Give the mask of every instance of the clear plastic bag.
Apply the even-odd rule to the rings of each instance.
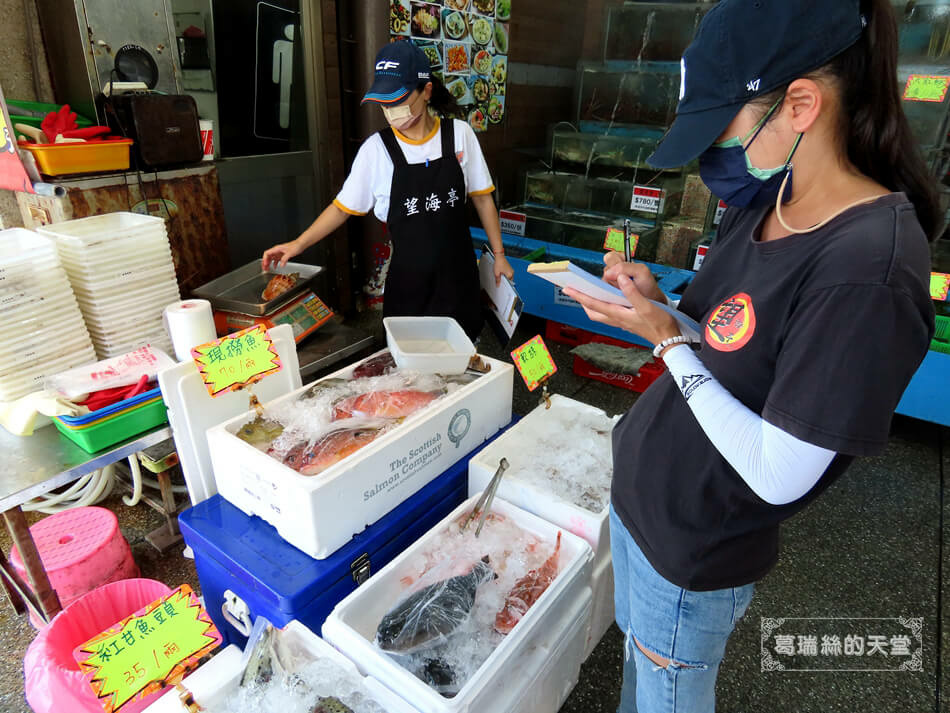
[[[45,384],[46,389],[62,394],[71,400],[83,400],[79,397],[101,390],[136,384],[144,374],[154,380],[159,371],[175,366],[176,362],[160,350],[146,345],[128,353],[54,375],[46,379]]]

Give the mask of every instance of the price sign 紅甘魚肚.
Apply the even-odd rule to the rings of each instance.
[[[545,380],[557,371],[557,367],[541,337],[537,335],[524,344],[511,352],[511,356],[529,391],[533,391]]]

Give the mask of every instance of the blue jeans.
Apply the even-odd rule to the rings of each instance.
[[[615,584],[615,616],[618,625],[625,635],[625,660],[620,708],[617,713],[713,713],[715,709],[715,682],[729,636],[751,602],[755,584],[732,588],[698,592],[679,588],[661,576],[647,560],[611,506],[610,511],[610,532]],[[670,663],[664,668],[656,664],[641,651],[634,639],[645,649]]]

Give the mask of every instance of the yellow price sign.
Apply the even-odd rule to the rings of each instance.
[[[932,272],[930,279],[930,295],[933,300],[942,301],[946,301],[950,292],[950,274]]]
[[[224,337],[209,343],[197,346],[192,349],[192,356],[211,396],[216,397],[223,393],[235,390],[254,383],[266,376],[282,369],[281,361],[263,325],[257,325]]]
[[[529,391],[533,391],[544,381],[557,371],[557,367],[540,335],[538,335],[511,352],[511,356]]]
[[[624,254],[624,233],[622,229],[612,227],[607,230],[603,247],[604,250],[612,250]],[[631,258],[635,253],[640,235],[631,233],[630,238],[630,246]]]
[[[911,101],[942,102],[945,98],[950,81],[950,76],[940,76],[911,74],[908,78],[903,95],[904,100]]]
[[[187,672],[197,667],[199,660],[222,643],[222,637],[203,608],[189,585],[184,584],[169,595],[150,604],[75,649],[74,658],[107,713],[114,713],[131,701],[140,700],[181,680]]]

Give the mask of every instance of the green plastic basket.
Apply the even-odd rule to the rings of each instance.
[[[58,111],[61,106],[57,104],[36,102],[7,99],[6,102],[11,121],[14,124],[20,123],[40,129],[40,124],[48,113]],[[94,125],[92,121],[77,113],[76,123],[79,128],[83,128]],[[43,113],[43,117],[22,114],[16,110],[19,108],[27,110],[30,112],[38,112]]]
[[[950,354],[950,317],[937,315],[936,318],[936,329],[934,337],[931,342],[930,350],[948,354]]]
[[[71,429],[58,418],[53,418],[53,423],[62,434],[90,453],[94,453],[166,422],[168,417],[163,399],[158,399],[130,409],[107,420],[78,429]]]

